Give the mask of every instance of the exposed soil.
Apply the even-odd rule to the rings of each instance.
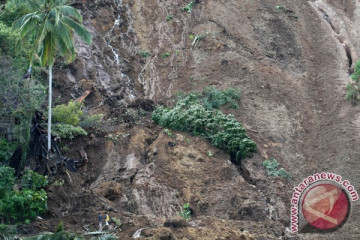
[[[345,100],[346,84],[350,79],[347,69],[352,68],[360,53],[358,20],[360,8],[358,1],[333,0],[299,1],[281,0],[256,1],[214,0],[200,1],[190,13],[179,11],[190,1],[180,0],[115,0],[77,1],[75,6],[82,10],[85,24],[93,33],[94,43],[91,47],[77,42],[78,60],[70,66],[58,66],[55,72],[56,91],[63,101],[80,96],[87,88],[93,91],[86,100],[86,110],[92,113],[104,113],[108,119],[101,129],[87,137],[64,143],[70,147],[69,156],[80,158],[79,150],[84,147],[90,162],[76,173],[60,173],[54,177],[66,181],[62,186],[49,185],[49,213],[45,220],[33,223],[33,232],[53,230],[61,219],[67,228],[81,233],[86,228],[97,229],[97,213],[106,211],[123,221],[122,231],[117,233],[120,239],[130,239],[137,229],[145,228],[140,239],[358,239],[360,235],[358,227],[360,210],[358,202],[353,202],[349,219],[343,227],[334,232],[324,234],[308,233],[290,235],[287,228],[290,224],[290,199],[294,188],[306,177],[317,172],[330,171],[341,175],[360,191],[359,160],[360,108]],[[242,95],[238,110],[223,108],[224,112],[234,114],[258,145],[258,152],[254,157],[244,160],[240,170],[230,162],[228,155],[201,138],[178,132],[173,139],[151,121],[151,111],[156,104],[173,104],[177,92],[200,91],[211,85],[222,90],[231,87],[241,88]],[[176,228],[162,227],[165,221],[179,212],[184,203],[190,203],[193,219],[187,227]],[[294,177],[290,180],[267,176],[262,165],[263,160],[275,157]],[[142,57],[139,52],[148,52],[152,56]],[[203,36],[198,42],[189,36]],[[207,156],[208,149],[215,155]],[[275,9],[279,4],[285,9]],[[168,51],[169,57],[162,56]],[[31,233],[30,228],[23,232]],[[166,21],[168,15],[173,19]]]

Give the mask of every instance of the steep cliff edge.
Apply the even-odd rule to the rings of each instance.
[[[123,221],[122,231],[117,234],[123,239],[130,238],[137,229],[144,228],[142,238],[152,239],[206,239],[291,239],[286,232],[290,219],[290,200],[293,187],[310,174],[321,171],[335,172],[350,180],[355,187],[360,188],[358,160],[360,156],[358,135],[360,127],[360,115],[358,109],[345,100],[345,86],[349,79],[348,71],[360,55],[358,20],[360,16],[359,2],[326,0],[310,1],[235,1],[207,0],[195,5],[191,13],[179,11],[189,2],[181,0],[168,1],[164,0],[99,0],[95,1],[77,1],[73,4],[83,12],[85,24],[93,34],[94,43],[91,47],[77,43],[78,59],[71,66],[58,66],[55,76],[56,92],[65,99],[78,97],[84,90],[93,90],[86,100],[87,111],[104,113],[111,120],[102,133],[96,133],[70,144],[74,157],[80,148],[84,146],[89,158],[89,165],[70,177],[64,174],[65,184],[59,187],[49,186],[49,217],[43,222],[34,223],[41,229],[53,229],[61,218],[70,229],[80,231],[86,224],[96,228],[97,211],[107,211]],[[232,114],[248,129],[248,133],[258,144],[258,154],[242,162],[247,174],[242,174],[230,162],[227,154],[210,146],[206,141],[183,133],[176,133],[172,139],[150,121],[151,102],[172,104],[177,92],[200,91],[211,85],[223,90],[229,86],[242,89],[240,107],[235,110],[223,109]],[[360,235],[358,226],[359,205],[355,201],[349,220],[340,230],[324,235],[298,234],[293,239],[331,239],[339,236],[343,239],[354,239]],[[183,204],[189,202],[195,219],[185,228],[174,229],[161,227],[166,219],[177,214]],[[288,180],[266,176],[261,162],[272,157],[276,158],[292,175],[294,179]],[[206,154],[208,149],[215,155],[211,157]]]

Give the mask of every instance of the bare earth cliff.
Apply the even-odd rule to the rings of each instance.
[[[97,229],[97,213],[106,211],[123,222],[122,231],[117,233],[120,239],[131,239],[136,230],[143,228],[139,239],[359,239],[360,206],[358,202],[353,203],[348,221],[337,231],[330,233],[310,233],[290,234],[290,201],[293,190],[304,178],[317,172],[328,171],[342,175],[360,192],[360,110],[345,99],[346,85],[350,79],[348,72],[360,56],[360,2],[353,0],[322,0],[314,1],[296,0],[203,0],[196,4],[191,13],[179,11],[190,2],[186,0],[80,0],[73,3],[84,15],[84,23],[92,33],[94,42],[90,47],[78,41],[76,49],[78,53],[76,62],[68,66],[56,66],[54,84],[56,93],[66,97],[63,101],[76,98],[89,88],[92,92],[85,100],[86,111],[103,114],[107,117],[102,130],[67,143],[73,158],[80,158],[79,150],[83,147],[90,161],[75,174],[60,174],[55,177],[66,180],[63,186],[49,185],[49,215],[42,221],[35,222],[28,233],[54,229],[61,219],[67,228],[80,233],[87,228]],[[173,105],[177,92],[201,91],[209,85],[221,89],[232,87],[241,89],[242,94],[238,109],[222,109],[227,113],[232,113],[243,124],[251,138],[257,142],[258,152],[254,157],[243,160],[240,168],[233,165],[228,154],[211,146],[206,140],[173,130],[175,137],[170,137],[151,121],[151,110],[158,104]],[[273,157],[294,177],[290,180],[266,175],[262,162]],[[192,220],[177,228],[164,226],[165,221],[176,216],[186,202],[191,204]],[[182,221],[174,219],[178,225]]]

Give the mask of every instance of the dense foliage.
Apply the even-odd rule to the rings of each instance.
[[[35,217],[45,213],[47,209],[47,194],[42,188],[46,186],[47,182],[46,178],[30,170],[27,170],[20,181],[19,184],[15,185],[16,181],[14,174],[14,169],[6,166],[0,166],[0,221],[7,223],[15,223],[35,220]],[[21,186],[21,190],[13,190],[17,186]]]
[[[0,138],[0,163],[4,164],[8,163],[9,160],[16,148],[17,143],[13,142],[10,142],[8,139],[4,138]]]
[[[54,123],[60,123],[67,124],[75,126],[79,124],[80,119],[83,115],[83,111],[81,109],[81,103],[77,102],[70,101],[67,105],[65,104],[57,105],[57,106],[53,108],[52,117]]]
[[[54,107],[52,112],[53,126],[53,135],[59,137],[63,139],[67,138],[68,139],[72,139],[76,136],[81,135],[87,135],[87,132],[82,128],[89,128],[100,127],[103,116],[102,114],[97,114],[84,116],[84,114],[81,108],[81,103],[77,102],[70,101],[68,104],[64,104],[58,105]]]
[[[83,238],[77,234],[66,231],[59,231],[53,234],[51,233],[47,233],[42,235],[25,238],[27,240],[76,240],[85,239]]]
[[[23,160],[25,159],[29,141],[31,121],[34,115],[35,109],[40,109],[45,97],[46,92],[43,82],[43,77],[38,66],[35,64],[32,69],[31,79],[22,79],[29,67],[28,58],[27,60],[28,51],[24,50],[15,53],[15,41],[19,34],[11,32],[12,23],[22,15],[30,11],[30,1],[8,0],[0,12],[0,104],[0,123],[4,123],[8,124],[6,133],[0,132],[2,138],[2,146],[0,150],[1,160],[2,163],[6,162],[13,152],[16,146],[21,146],[23,151]],[[5,142],[10,143],[5,146],[3,144]]]
[[[256,143],[247,136],[245,130],[232,114],[226,115],[215,109],[208,109],[204,107],[196,94],[191,94],[186,97],[179,100],[174,108],[170,108],[162,106],[157,107],[152,114],[153,121],[161,126],[176,130],[192,133],[194,135],[200,135],[207,139],[209,139],[213,146],[226,150],[231,156],[234,163],[239,163],[241,159],[251,155],[254,152],[256,152]]]
[[[236,100],[240,99],[240,90],[233,88],[229,88],[225,90],[221,91],[216,89],[213,87],[207,87],[203,92],[203,96],[202,103],[206,109],[210,109],[214,108],[219,109],[221,106],[229,103],[231,108],[238,108],[238,103],[237,105]]]

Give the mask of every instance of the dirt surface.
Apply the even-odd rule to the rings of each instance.
[[[304,178],[317,172],[328,171],[342,175],[360,192],[359,152],[360,115],[358,106],[353,106],[345,99],[347,83],[350,79],[348,72],[360,54],[358,19],[360,8],[358,1],[337,1],[333,0],[301,1],[207,0],[195,5],[191,13],[179,11],[189,2],[181,0],[166,1],[156,0],[100,0],[96,1],[76,1],[75,6],[83,11],[85,24],[93,34],[94,44],[90,47],[77,42],[78,60],[70,66],[59,66],[55,72],[56,93],[62,96],[63,101],[80,96],[87,88],[93,91],[86,100],[86,110],[93,113],[104,113],[108,119],[101,130],[85,138],[66,143],[70,146],[69,154],[79,158],[78,149],[85,148],[90,163],[74,174],[59,173],[56,178],[66,181],[62,186],[49,185],[49,214],[44,221],[34,223],[34,229],[53,230],[59,221],[63,220],[67,228],[80,232],[88,228],[97,228],[97,213],[106,211],[123,222],[122,231],[117,233],[120,239],[131,239],[136,230],[144,228],[140,239],[359,239],[359,202],[353,202],[349,219],[343,227],[334,232],[322,234],[311,233],[289,234],[290,218],[290,201],[293,190]],[[231,163],[227,154],[210,146],[205,140],[176,131],[173,139],[151,122],[150,114],[154,104],[172,104],[178,92],[200,91],[210,85],[220,89],[231,87],[241,88],[242,94],[238,109],[231,110],[224,108],[224,112],[233,114],[248,129],[247,133],[258,143],[258,152],[254,157],[243,161],[243,173]],[[184,203],[190,203],[193,219],[186,228],[163,228],[164,221],[178,213]],[[274,157],[294,177],[290,180],[267,176],[262,165],[263,160]],[[207,155],[208,150],[215,154],[211,157]],[[143,58],[144,52],[152,55]]]

